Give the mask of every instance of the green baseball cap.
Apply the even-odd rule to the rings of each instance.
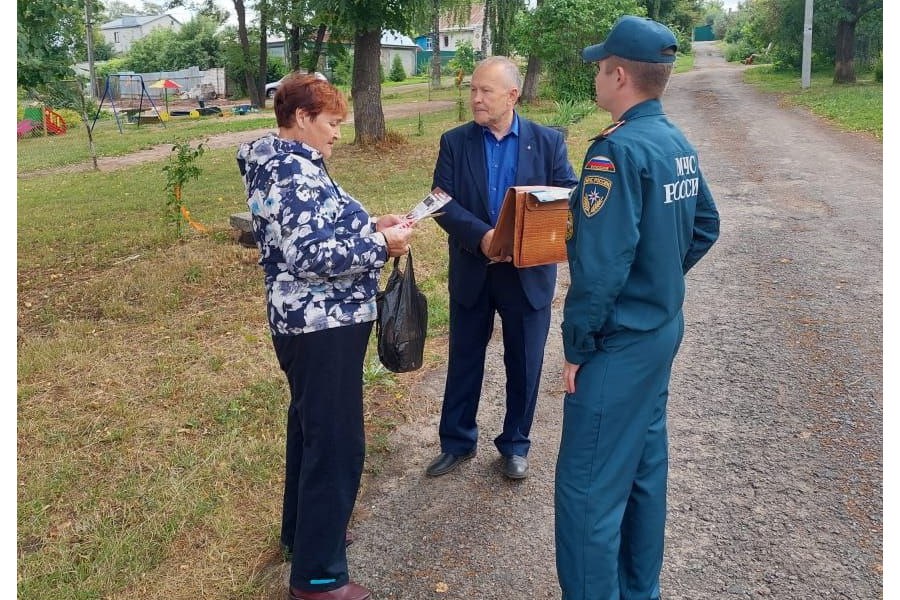
[[[584,48],[580,54],[585,62],[598,62],[612,55],[633,61],[655,63],[671,63],[675,61],[674,51],[677,50],[677,41],[673,32],[666,26],[649,18],[627,15],[618,19],[604,42]],[[673,53],[666,53],[670,48]]]

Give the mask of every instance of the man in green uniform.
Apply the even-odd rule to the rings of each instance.
[[[562,330],[565,359],[563,374],[566,391],[562,434],[556,473],[555,497],[557,570],[564,600],[658,600],[666,511],[667,455],[666,405],[672,364],[683,335],[684,274],[705,255],[719,235],[719,215],[700,168],[696,151],[664,114],[660,101],[675,60],[676,38],[666,26],[648,19],[626,15],[617,21],[604,43],[583,49],[582,59],[598,65],[595,84],[597,106],[610,112],[615,122],[595,138],[585,157],[579,185],[572,191],[567,249],[571,283],[565,300]]]

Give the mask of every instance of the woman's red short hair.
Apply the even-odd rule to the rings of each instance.
[[[345,118],[348,110],[347,103],[342,93],[332,84],[316,75],[308,74],[295,74],[284,79],[280,85],[274,97],[274,109],[278,127],[291,128],[295,123],[295,112],[298,108],[302,110],[314,120],[321,112],[332,112]]]

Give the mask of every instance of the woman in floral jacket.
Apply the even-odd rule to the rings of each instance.
[[[340,135],[339,127],[347,113],[347,102],[336,87],[312,75],[300,75],[284,80],[273,100],[279,132],[240,146],[236,159],[245,184],[266,287],[268,319],[277,358],[290,384],[291,399],[287,420],[286,463],[281,541],[291,555],[290,598],[297,600],[365,600],[371,596],[367,589],[349,580],[346,552],[346,531],[357,494],[365,456],[362,395],[362,366],[376,311],[375,297],[381,270],[389,258],[406,254],[412,227],[398,214],[372,219],[361,204],[334,182],[324,165]]]

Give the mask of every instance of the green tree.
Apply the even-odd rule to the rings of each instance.
[[[114,47],[108,42],[106,40],[98,30],[94,30],[93,35],[93,45],[92,49],[93,53],[93,57],[95,61],[106,61],[112,59],[116,54]],[[84,60],[87,60],[86,51]]]
[[[353,63],[353,56],[348,52],[344,52],[338,56],[335,60],[333,72],[333,82],[337,85],[348,85],[352,83]]]
[[[250,98],[251,104],[258,106],[262,106],[261,99],[260,86],[256,80],[256,73],[251,69],[255,62],[250,50],[250,41],[246,21],[246,11],[244,0],[232,0],[235,8],[238,23],[237,34],[240,52],[241,64],[243,71],[245,85]]]
[[[177,40],[176,33],[168,28],[157,28],[144,37],[133,42],[125,58],[125,64],[127,69],[139,72],[161,71],[176,70],[182,68],[177,56]]]
[[[491,31],[491,39],[492,51],[494,55],[510,56],[512,52],[513,27],[518,13],[525,8],[523,0],[492,0],[489,8],[488,15]]]
[[[247,80],[248,73],[251,81],[255,81],[258,66],[256,62],[256,56],[252,55],[248,57],[245,53],[239,40],[238,29],[232,26],[220,31],[222,63],[229,81],[229,86],[235,97],[243,97],[250,96]],[[247,33],[248,39],[248,45],[258,43],[258,32],[250,29]]]
[[[430,65],[431,89],[439,89],[441,85],[441,77],[442,65],[440,52],[441,34],[440,36],[442,19],[457,26],[467,24],[471,19],[473,7],[473,0],[413,0],[410,6],[412,31],[427,33],[431,41],[432,49],[432,56]]]
[[[180,7],[184,7],[196,12],[198,16],[205,17],[211,19],[218,25],[222,25],[227,22],[229,16],[229,12],[218,5],[215,0],[169,0],[166,4],[169,9]],[[111,3],[121,3],[120,0],[108,0],[107,5]]]
[[[448,65],[453,72],[461,70],[466,74],[470,74],[474,71],[476,64],[474,49],[470,41],[463,41],[458,44],[453,58],[449,61]]]
[[[389,77],[391,81],[398,82],[406,80],[407,75],[403,66],[402,60],[399,55],[395,55],[392,62],[392,66]]]
[[[603,40],[619,17],[626,14],[643,15],[643,8],[637,5],[636,0],[543,0],[542,4],[532,12],[518,19],[513,36],[516,48],[520,54],[538,57],[544,64],[550,90],[554,99],[562,101],[589,99],[593,93],[593,70],[589,65],[585,65],[580,56],[580,49]]]
[[[883,18],[881,2],[877,0],[816,0],[813,15],[812,64],[815,69],[829,67],[835,70],[835,83],[855,81],[855,63],[860,50],[864,51],[862,58],[868,67],[874,66],[881,54],[883,34]],[[802,58],[802,33],[804,25],[804,0],[746,0],[730,21],[724,35],[725,43],[741,51],[725,50],[728,59],[743,58],[752,52],[765,55],[777,66],[791,70],[800,70]]]
[[[176,34],[173,50],[176,54],[174,62],[180,65],[179,68],[196,66],[203,70],[222,66],[221,38],[217,32],[219,24],[213,17],[199,15],[186,23],[182,27]]]
[[[410,22],[410,4],[415,0],[322,0],[322,4],[318,7],[334,15],[338,26],[352,37],[353,53],[353,70],[351,90],[356,138],[355,143],[365,145],[381,142],[386,138],[386,128],[381,99],[380,41],[384,28],[407,32]]]
[[[854,58],[856,47],[856,31],[857,25],[866,14],[877,10],[880,14],[882,7],[882,0],[841,0],[838,7],[837,27],[835,57],[835,68],[833,82],[837,84],[856,83],[856,76]]]
[[[75,0],[30,0],[17,2],[17,86],[33,89],[74,76],[72,68],[75,56],[84,43],[85,30],[83,4],[79,5]]]

